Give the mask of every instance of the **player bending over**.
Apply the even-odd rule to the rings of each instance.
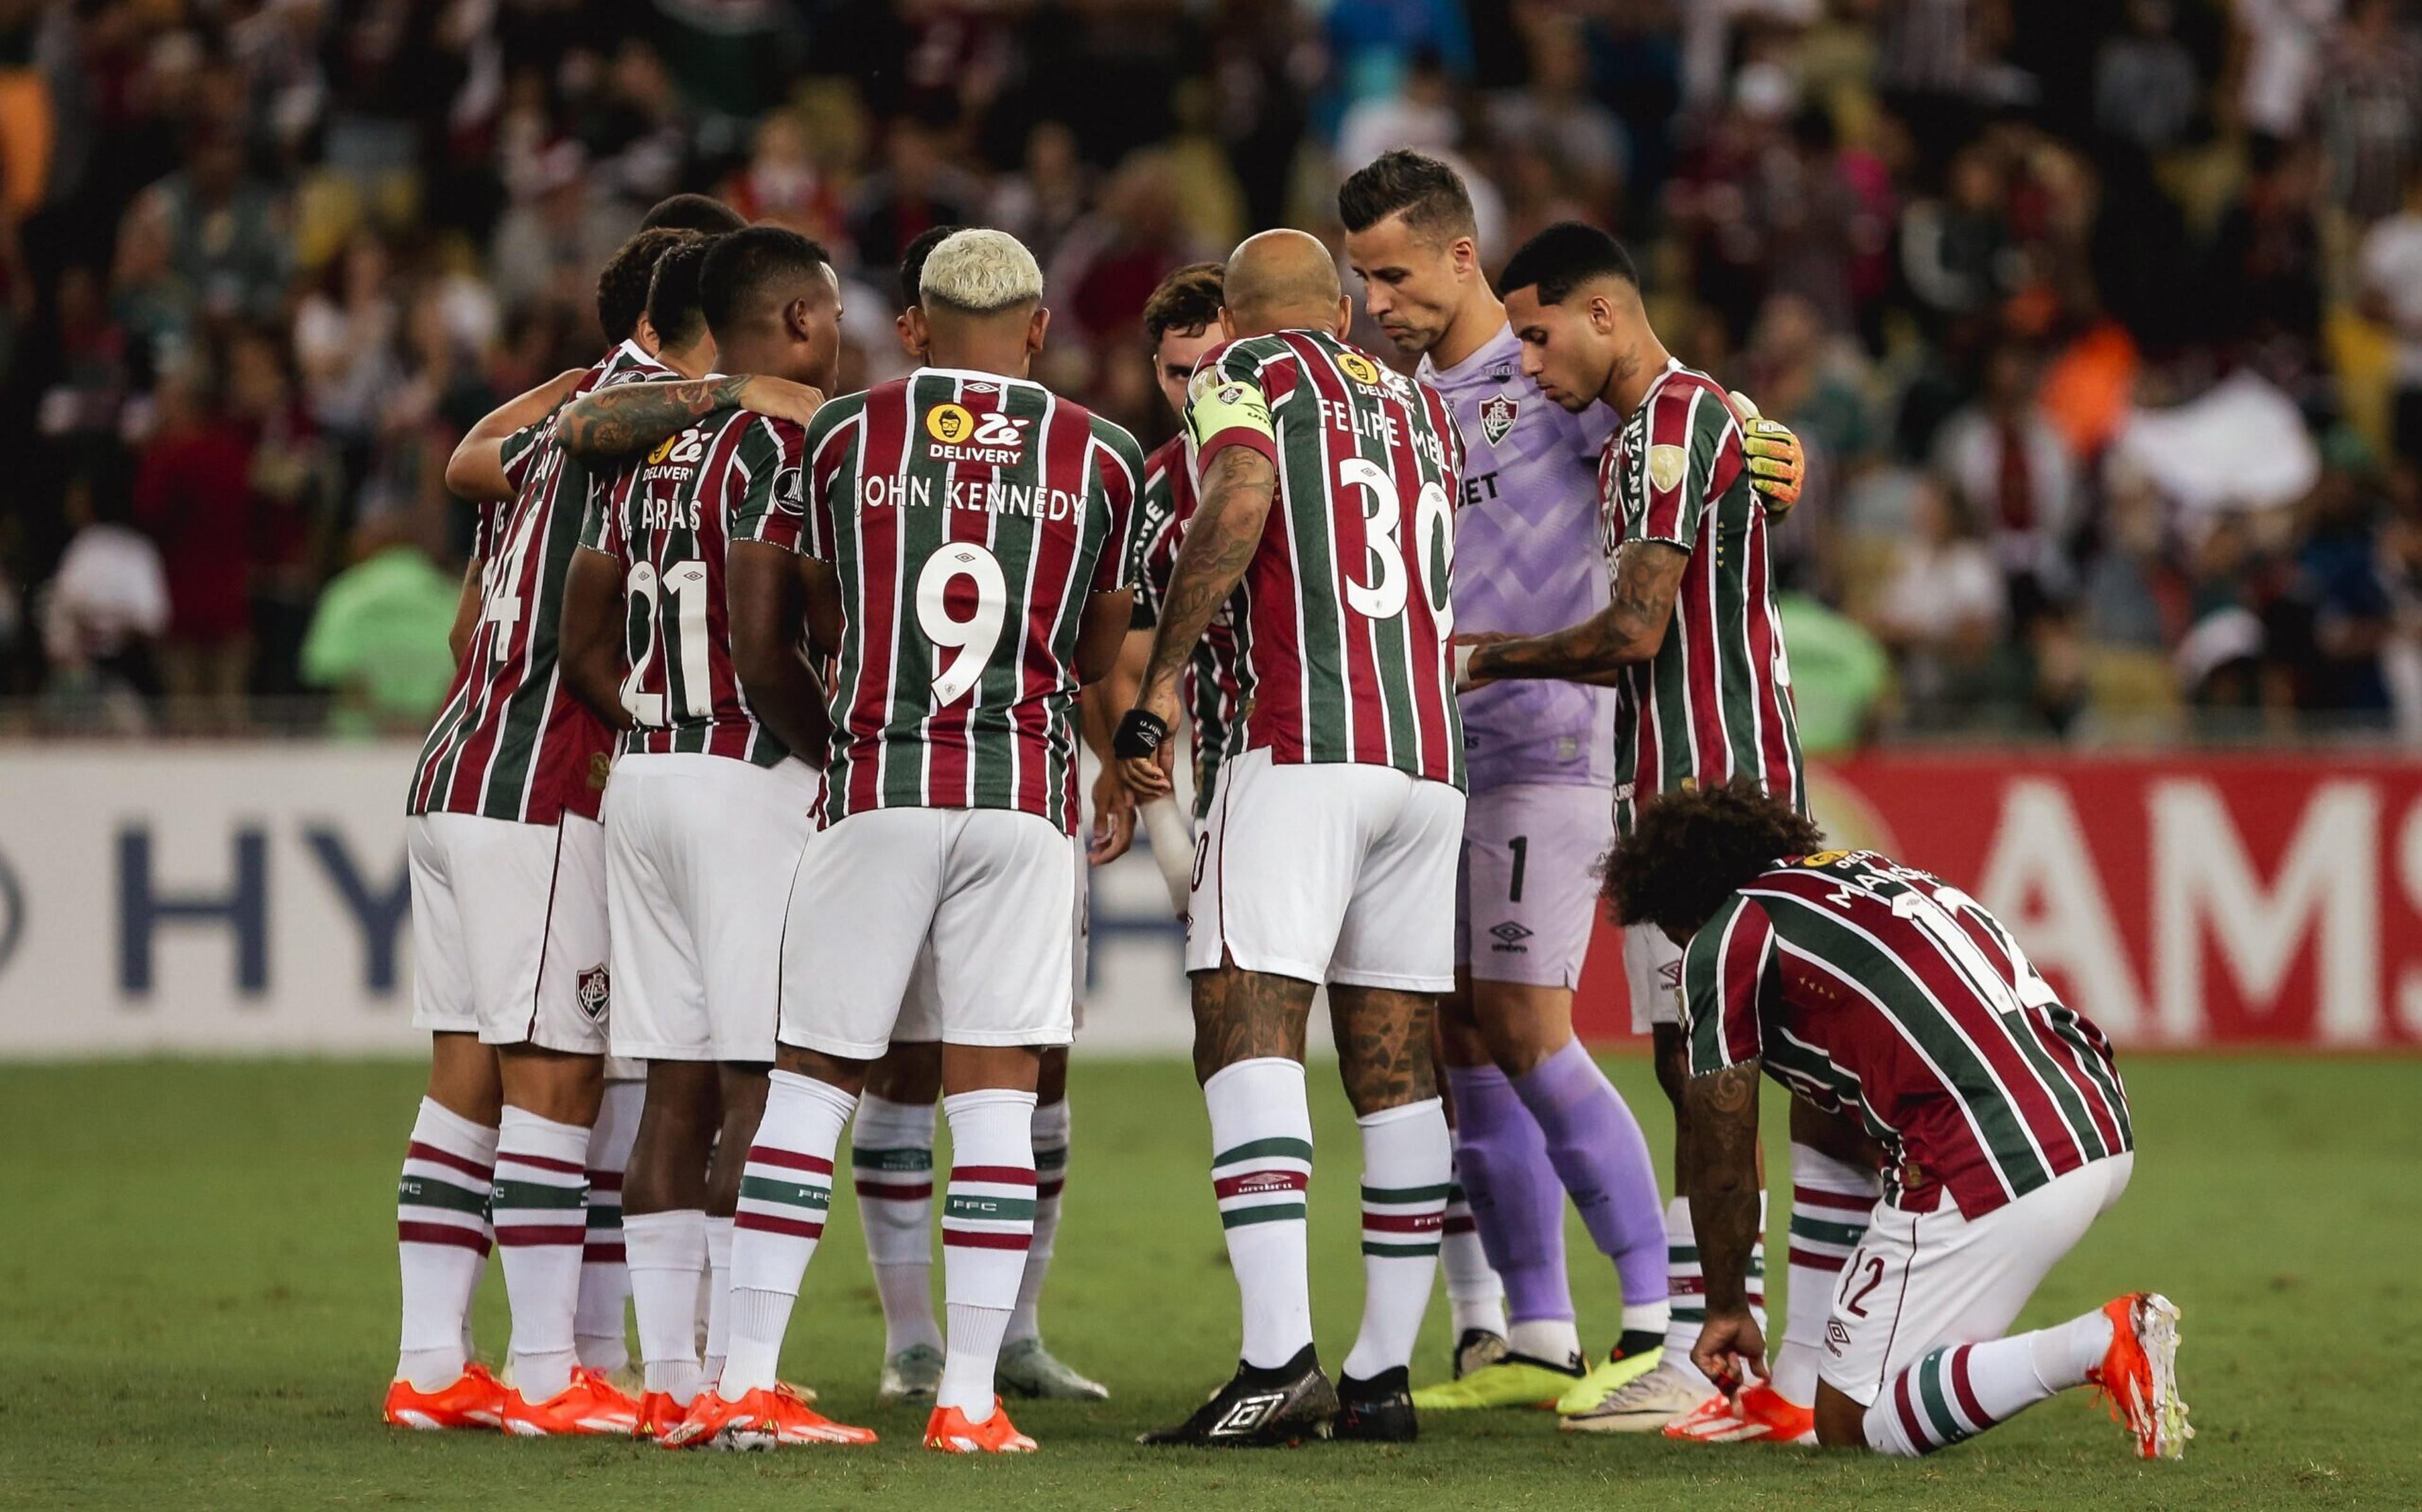
[[[1873,851],[1822,850],[1820,832],[1788,803],[1747,782],[1667,795],[1644,812],[1610,859],[1606,894],[1625,918],[1655,926],[1682,951],[1692,1207],[1709,1315],[1692,1352],[1699,1368],[1728,1389],[1765,1370],[1763,1338],[1744,1291],[1749,1252],[1756,1235],[1757,1076],[1761,1068],[1802,1099],[1854,1118],[1885,1150],[1885,1190],[1833,1292],[1814,1408],[1817,1442],[1914,1457],[1960,1442],[2068,1387],[2098,1386],[2146,1457],[2178,1457],[2192,1431],[2175,1377],[2178,1309],[2160,1294],[2133,1292],[2054,1328],[2003,1337],[2044,1276],[2125,1190],[2134,1163],[2129,1109],[2107,1039],[2088,1019],[2063,1005],[2000,922],[1960,890]]]
[[[1166,738],[1182,714],[1181,676],[1217,616],[1239,592],[1246,729],[1223,765],[1190,898],[1187,953],[1196,1028],[1194,1061],[1211,1119],[1213,1186],[1244,1310],[1241,1359],[1235,1378],[1186,1423],[1145,1437],[1150,1443],[1263,1445],[1321,1436],[1403,1441],[1418,1432],[1406,1369],[1435,1274],[1452,1155],[1429,1053],[1436,996],[1452,989],[1453,881],[1463,819],[1463,753],[1449,662],[1453,512],[1463,452],[1442,398],[1342,340],[1351,318],[1328,248],[1303,232],[1272,230],[1245,241],[1226,264],[1220,326],[1232,340],[1203,357],[1187,406],[1200,493],[1176,559],[1140,698],[1118,732],[1130,787],[1148,799],[1171,790]],[[1313,1155],[1302,1057],[1311,998],[1327,983],[1343,1073],[1361,1130],[1365,1313],[1341,1382],[1332,1387],[1313,1348],[1304,1197]]]
[[[1800,752],[1767,547],[1770,510],[1755,482],[1797,460],[1761,455],[1780,428],[1739,414],[1719,383],[1674,360],[1649,325],[1629,256],[1605,232],[1569,222],[1538,233],[1509,260],[1502,279],[1523,368],[1548,399],[1578,414],[1602,403],[1622,418],[1602,460],[1601,540],[1611,584],[1606,608],[1554,632],[1516,637],[1483,635],[1469,652],[1468,681],[1543,678],[1613,686],[1615,830],[1620,834],[1661,794],[1748,777],[1799,807],[1804,801]],[[1689,1435],[1730,1442],[1804,1436],[1821,1317],[1797,1301],[1821,1295],[1876,1196],[1873,1157],[1855,1131],[1803,1109],[1793,1114],[1793,1308],[1775,1390],[1718,1395],[1687,1357],[1704,1315],[1688,1205],[1677,1195],[1666,1212],[1671,1321],[1657,1367],[1608,1393],[1560,1402],[1565,1428],[1596,1432],[1655,1431],[1687,1418]],[[1659,1081],[1676,1109],[1676,1192],[1689,1188],[1687,1111],[1679,1100],[1684,1048],[1675,1021],[1679,957],[1657,930],[1626,920],[1625,959],[1636,1029],[1651,1034]],[[1764,1244],[1751,1257],[1751,1303],[1763,1311]]]
[[[744,1177],[733,1251],[731,1348],[717,1390],[701,1394],[670,1442],[751,1445],[830,1440],[838,1433],[780,1387],[775,1368],[792,1309],[830,1208],[834,1154],[873,1065],[887,1050],[920,955],[930,958],[953,1158],[943,1218],[947,1315],[944,1366],[923,1442],[945,1453],[1031,1452],[995,1395],[997,1362],[1033,1235],[1038,1176],[1031,1135],[1041,1052],[1071,1038],[1072,962],[1078,893],[1077,692],[1113,661],[1132,611],[1124,575],[1142,458],[1131,436],[1024,378],[1046,330],[1040,271],[1028,250],[1002,232],[970,229],[934,249],[920,284],[930,366],[824,408],[806,436],[804,472],[788,469],[753,518],[761,538],[790,538],[805,555],[812,642],[836,660],[830,762],[783,927],[778,1061]]]
[[[886,1053],[870,1069],[852,1126],[852,1172],[868,1255],[885,1320],[886,1344],[877,1394],[883,1402],[931,1402],[944,1367],[943,1337],[932,1295],[933,1171],[936,1101],[941,1094],[941,1030],[930,960],[920,959]],[[1038,1308],[1056,1248],[1071,1145],[1066,1088],[1068,1048],[1057,1045],[1042,1052],[1032,1134],[1038,1174],[1034,1232],[998,1366],[997,1383],[1005,1394],[1030,1398],[1107,1399],[1108,1389],[1058,1360],[1042,1340]],[[1085,691],[1087,738],[1103,763],[1094,792],[1095,828],[1089,860],[1104,865],[1124,851],[1131,832],[1133,805],[1108,757],[1108,733],[1093,709],[1099,686]],[[904,250],[899,271],[901,310],[894,322],[904,350],[919,364],[926,362],[928,335],[920,290],[924,263],[936,245],[965,227],[945,225],[921,232]],[[1074,1024],[1082,1027],[1086,938],[1080,906],[1074,968]]]
[[[597,461],[640,454],[621,469],[590,522],[563,598],[564,671],[583,701],[625,732],[605,816],[617,1008],[611,1033],[616,1052],[647,1062],[648,1088],[626,1185],[624,1226],[646,1380],[640,1428],[661,1435],[697,1395],[705,1368],[696,1350],[697,1273],[727,1252],[743,1157],[758,1115],[773,1037],[782,894],[805,841],[826,727],[820,691],[803,664],[758,669],[741,655],[747,626],[798,623],[801,598],[786,547],[751,537],[749,525],[784,466],[795,467],[802,428],[838,363],[838,282],[819,248],[788,230],[760,226],[718,239],[697,271],[704,360],[763,376],[628,384],[577,400],[558,422],[567,450]],[[723,1348],[725,1286],[709,1284],[708,1355]]]

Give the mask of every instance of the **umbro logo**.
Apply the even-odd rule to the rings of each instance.
[[[1517,922],[1508,920],[1490,928],[1487,932],[1497,943],[1491,949],[1504,953],[1527,953],[1527,946],[1521,943],[1532,937],[1534,932]]]
[[[1252,1434],[1270,1421],[1284,1405],[1286,1394],[1282,1392],[1270,1392],[1243,1397],[1235,1402],[1213,1426],[1211,1432],[1213,1437]]]
[[[1678,990],[1681,985],[1682,974],[1682,962],[1678,959],[1661,963],[1659,968],[1661,984],[1668,990]]]
[[[1829,1319],[1826,1331],[1826,1347],[1828,1353],[1839,1357],[1845,1354],[1850,1341],[1849,1332],[1839,1319]]]

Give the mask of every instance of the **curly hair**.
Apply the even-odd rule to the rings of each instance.
[[[1689,789],[1664,794],[1643,805],[1628,835],[1617,844],[1605,862],[1603,896],[1622,922],[1694,931],[1715,913],[1728,896],[1782,858],[1811,853],[1823,848],[1822,830],[1785,801],[1771,796],[1745,778],[1722,787]]]
[[[618,249],[601,273],[596,290],[596,314],[609,346],[630,338],[647,304],[655,263],[665,251],[698,236],[697,232],[683,229],[654,228],[637,231]]]
[[[1216,325],[1223,295],[1223,265],[1208,261],[1187,264],[1171,273],[1152,292],[1142,313],[1147,354],[1156,351],[1163,336],[1173,330],[1184,335],[1196,335]]]

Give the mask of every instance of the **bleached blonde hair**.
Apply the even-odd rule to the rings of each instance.
[[[979,228],[959,231],[936,244],[925,261],[920,282],[920,303],[968,314],[987,315],[1023,304],[1039,303],[1043,294],[1043,273],[1030,250],[1011,235],[996,229]]]

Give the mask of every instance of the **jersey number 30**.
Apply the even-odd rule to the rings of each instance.
[[[1408,599],[1408,574],[1418,571],[1429,610],[1441,637],[1452,631],[1452,615],[1443,561],[1452,539],[1452,510],[1444,487],[1434,479],[1423,484],[1415,505],[1416,564],[1408,564],[1400,539],[1401,500],[1394,478],[1378,464],[1359,456],[1339,464],[1338,485],[1361,490],[1367,560],[1374,573],[1368,585],[1346,579],[1345,589],[1347,605],[1369,619],[1392,619],[1403,613]]]

